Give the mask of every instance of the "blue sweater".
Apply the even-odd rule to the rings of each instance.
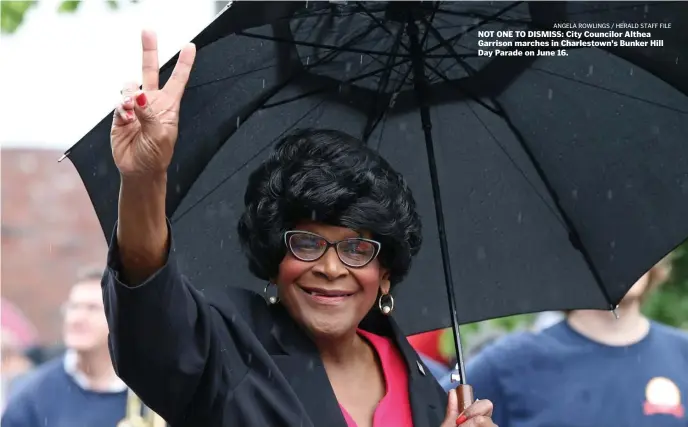
[[[114,427],[125,415],[127,392],[95,392],[82,389],[65,371],[62,358],[58,358],[40,366],[9,400],[2,418],[1,427]]]
[[[688,427],[688,333],[653,322],[649,334],[637,344],[623,347],[611,347],[594,342],[579,334],[564,321],[538,333],[517,333],[504,338],[485,349],[469,362],[466,370],[468,382],[473,386],[476,398],[491,399],[495,405],[494,422],[503,427]]]

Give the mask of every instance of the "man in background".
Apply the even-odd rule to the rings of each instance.
[[[17,384],[22,378],[30,373],[34,366],[30,358],[25,354],[25,350],[19,343],[13,332],[9,330],[2,329],[0,332],[0,338],[2,347],[1,352],[1,359],[2,373],[1,384],[2,408],[4,411],[7,396],[11,394]]]
[[[652,291],[668,277],[668,264],[664,260],[639,279],[629,291],[618,308],[618,320],[609,311],[577,310],[566,313],[564,320],[541,331],[512,334],[486,348],[468,364],[466,371],[476,397],[494,401],[494,422],[501,427],[534,427],[557,426],[582,427],[613,426],[636,427],[688,427],[686,408],[688,401],[688,333],[648,320],[641,312],[641,304]]]
[[[103,269],[91,270],[81,273],[72,287],[64,307],[63,337],[66,350],[64,355],[47,362],[35,370],[10,399],[3,414],[1,427],[114,427],[125,415],[127,388],[114,372],[108,349],[108,327],[105,316],[100,283]]]

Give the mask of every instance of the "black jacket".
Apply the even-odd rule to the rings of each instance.
[[[315,346],[279,303],[270,307],[260,295],[234,288],[227,288],[228,299],[221,301],[207,301],[178,271],[173,242],[166,265],[140,286],[129,289],[118,280],[119,260],[115,237],[108,255],[108,267],[103,280],[103,295],[110,332],[109,341],[113,363],[117,373],[145,403],[175,427],[346,427],[346,423]],[[361,327],[372,332],[393,338],[405,359],[409,370],[409,391],[415,427],[439,427],[444,417],[447,396],[392,320],[373,310]]]

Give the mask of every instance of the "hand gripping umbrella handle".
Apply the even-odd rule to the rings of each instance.
[[[459,414],[463,414],[463,413],[474,401],[474,397],[473,390],[472,386],[465,384],[461,384],[456,387],[456,391],[458,400],[458,408]]]

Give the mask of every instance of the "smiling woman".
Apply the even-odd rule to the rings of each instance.
[[[332,335],[343,336],[355,334],[355,329],[377,300],[388,294],[392,285],[401,281],[409,269],[412,256],[418,252],[421,242],[421,225],[411,193],[402,177],[393,170],[385,160],[354,138],[341,132],[326,130],[303,130],[287,137],[278,145],[269,160],[251,175],[245,196],[246,210],[239,223],[238,232],[247,254],[251,271],[257,276],[278,286],[280,299],[293,317],[315,337],[323,337],[326,343],[332,343]]]
[[[183,426],[436,427],[448,427],[463,423],[467,427],[492,427],[490,401],[475,402],[460,417],[456,392],[447,397],[419,359],[392,318],[394,302],[389,289],[404,278],[421,243],[421,224],[412,195],[403,177],[363,142],[341,132],[329,130],[303,130],[282,138],[268,159],[251,174],[244,198],[245,209],[237,228],[252,273],[269,283],[265,291],[277,290],[277,295],[264,299],[249,291],[227,287],[226,298],[209,301],[194,288],[178,269],[171,226],[165,217],[166,176],[177,135],[177,111],[194,57],[193,45],[181,50],[177,67],[163,89],[158,89],[156,40],[151,33],[143,33],[144,90],[126,94],[115,113],[111,135],[113,157],[122,177],[116,238],[112,238],[103,292],[110,331],[110,344],[117,373],[147,405],[173,425]]]

